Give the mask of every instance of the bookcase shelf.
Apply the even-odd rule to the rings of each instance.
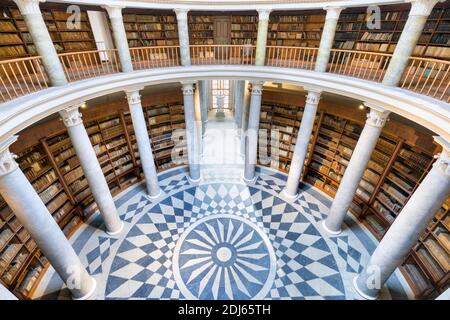
[[[366,21],[368,17],[365,8],[343,10],[339,19],[333,47],[343,49],[393,53],[405,24],[408,17],[409,10],[409,6],[381,6],[381,24],[380,28],[374,29],[370,29]],[[447,1],[446,3],[436,5],[427,21],[423,32],[413,54],[416,56],[435,58],[447,58],[450,54],[450,21],[448,20],[450,16],[450,5]]]
[[[350,210],[374,235],[378,240],[382,238],[429,170],[434,160],[430,152],[404,140],[383,131],[379,139],[354,197]],[[318,188],[330,196],[334,197],[362,130],[364,124],[323,111],[317,114],[303,174],[301,179]],[[437,213],[418,243],[405,260],[400,269],[405,275],[417,298],[434,298],[449,286],[450,254],[450,234],[449,199]],[[269,151],[267,156],[261,158],[259,163],[288,173],[303,109],[297,106],[272,103],[263,103],[259,128],[272,130],[279,129],[280,157],[276,158]],[[264,147],[259,146],[259,156],[267,154]],[[265,145],[266,139],[262,138],[260,144]]]
[[[57,8],[46,8],[44,4],[41,10],[42,11],[45,23],[58,53],[77,51],[94,50],[96,46],[87,15],[86,11],[82,9],[80,16],[80,28],[72,29],[67,25],[68,17],[72,14],[66,13],[66,5],[62,5]],[[0,41],[2,44],[0,47],[0,59],[9,59],[37,55],[36,50],[24,20],[18,8],[13,5],[0,5]]]
[[[156,14],[126,13],[123,16],[129,47],[163,46],[178,45],[178,34],[176,17],[174,13]]]
[[[325,18],[325,13],[321,12],[302,12],[297,14],[293,13],[274,13],[270,15],[268,38],[267,44],[274,46],[286,46],[309,47],[319,47],[321,35]]]

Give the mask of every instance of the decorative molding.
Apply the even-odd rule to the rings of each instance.
[[[176,8],[172,10],[175,12],[178,21],[179,20],[187,20],[187,15],[189,11],[189,9],[183,8]]]
[[[102,8],[103,8],[107,11],[110,18],[118,18],[123,19],[122,13],[122,9],[126,7],[118,5],[108,5],[106,6],[102,6]]]
[[[125,91],[127,100],[129,105],[140,104],[141,102],[141,96],[139,90],[135,90],[131,91]]]
[[[3,141],[12,135],[17,134],[31,125],[70,106],[78,105],[85,101],[117,92],[122,92],[139,87],[156,85],[171,82],[182,82],[199,79],[209,81],[218,77],[226,79],[249,79],[253,81],[284,82],[303,87],[320,89],[325,92],[348,97],[356,100],[369,102],[374,105],[378,105],[389,111],[411,120],[450,141],[450,111],[448,103],[400,88],[386,86],[373,82],[345,76],[299,69],[261,66],[229,65],[213,65],[209,66],[196,65],[183,67],[145,69],[128,73],[120,73],[104,77],[97,77],[73,82],[68,85],[46,89],[0,104],[0,141]]]
[[[16,155],[10,152],[9,148],[13,143],[17,141],[18,137],[19,136],[15,135],[9,138],[0,144],[0,176],[2,176],[10,173],[19,168],[18,163],[14,160],[18,157]]]
[[[411,8],[409,14],[409,16],[428,16],[432,13],[431,12],[434,7],[439,1],[440,0],[406,0],[406,2],[411,2]]]
[[[326,20],[335,20],[339,19],[340,14],[343,9],[346,9],[342,7],[325,7],[324,10],[326,10]]]
[[[264,20],[269,20],[269,16],[270,16],[271,9],[258,9],[257,11],[258,13],[258,17],[259,21]]]
[[[306,103],[308,104],[312,104],[316,105],[319,103],[321,96],[321,91],[309,91],[306,98]]]
[[[79,106],[77,105],[64,109],[59,112],[60,116],[66,127],[70,127],[82,124],[83,123],[82,119],[82,115],[79,111]]]
[[[39,5],[40,2],[45,2],[45,0],[12,0],[15,2],[19,9],[22,15],[35,14],[41,14],[41,11]]]
[[[364,104],[370,108],[370,112],[367,115],[367,117],[366,124],[371,126],[383,128],[388,118],[389,112],[383,108],[377,106],[377,107],[366,104]]]

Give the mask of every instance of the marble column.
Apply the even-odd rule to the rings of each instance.
[[[67,80],[61,63],[51,38],[39,7],[39,3],[43,0],[14,0],[18,7],[25,21],[29,34],[30,34],[37,52],[40,57],[51,86],[61,86],[67,84]]]
[[[244,100],[242,108],[241,130],[241,146],[240,150],[241,154],[245,156],[246,136],[247,131],[248,127],[249,112],[250,106],[250,97],[251,99],[250,93],[249,82],[245,80],[244,85]]]
[[[18,300],[16,296],[13,294],[6,288],[0,283],[0,301],[5,300]]]
[[[250,101],[250,107],[248,121],[248,126],[246,136],[247,141],[245,143],[245,156],[244,177],[244,181],[248,183],[254,182],[256,178],[255,175],[255,169],[257,162],[257,153],[258,139],[260,116],[263,86],[263,82],[252,82],[251,96]]]
[[[115,46],[117,50],[119,57],[122,72],[129,72],[133,71],[133,68],[131,56],[129,48],[123,20],[122,12],[123,6],[109,5],[104,7],[108,13],[110,19],[111,25]]]
[[[242,126],[243,108],[245,92],[245,81],[243,80],[238,80],[236,81],[236,85],[235,96],[236,94],[235,103],[236,108],[235,111],[235,120],[238,128],[239,130]]]
[[[154,160],[149,136],[140,96],[139,90],[133,90],[131,91],[126,91],[126,95],[129,106],[131,116],[141,163],[145,180],[147,193],[149,198],[152,199],[158,198],[161,194],[161,190],[159,186],[158,178]]]
[[[334,39],[337,25],[340,13],[343,8],[339,7],[329,7],[324,9],[327,11],[325,23],[322,31],[320,44],[317,58],[315,66],[315,71],[322,72],[326,72]]]
[[[189,178],[192,183],[198,183],[200,180],[200,161],[199,157],[200,143],[198,140],[198,126],[196,122],[194,99],[194,82],[182,82],[182,88],[184,105],[184,109],[186,132],[187,148],[189,168]]]
[[[17,136],[13,136],[0,144],[0,193],[17,218],[29,233],[41,251],[46,256],[53,267],[70,290],[74,299],[85,299],[90,298],[94,294],[96,287],[96,281],[88,273],[58,225],[49,212],[47,208],[26,177],[20,169],[17,163],[14,159],[15,157],[9,150],[10,145],[17,140]]]
[[[303,115],[301,119],[301,123],[295,145],[293,157],[291,163],[288,177],[285,189],[284,190],[284,195],[294,200],[298,195],[298,188],[305,161],[314,124],[317,109],[322,91],[315,91],[309,90],[307,97]]]
[[[435,137],[436,142],[443,146],[443,150],[429,172],[420,184],[391,226],[373,253],[367,265],[358,277],[354,278],[354,285],[358,293],[367,299],[375,299],[379,291],[391,275],[404,259],[417,242],[420,236],[426,229],[430,221],[439,209],[442,204],[450,195],[450,142],[445,140],[441,137]]]
[[[427,19],[438,0],[411,0],[411,7],[408,18],[403,30],[383,79],[382,83],[391,86],[397,86],[400,82],[405,70],[422,33]]]
[[[89,186],[100,213],[106,226],[106,230],[109,235],[117,235],[122,231],[124,224],[120,219],[115,205],[107,183],[88,135],[82,121],[82,116],[79,110],[79,106],[75,106],[66,109],[59,112],[62,119],[66,127],[75,151],[77,155]]]
[[[191,64],[190,59],[189,30],[188,32],[188,21],[187,14],[189,10],[187,9],[174,9],[177,19],[178,33],[180,49],[180,53],[181,63],[182,66],[188,66]]]
[[[202,135],[204,135],[206,127],[206,123],[208,122],[208,84],[206,80],[200,80],[202,81],[198,81],[198,89],[200,93],[200,103],[201,113],[202,131]]]
[[[269,9],[259,9],[258,12],[258,24],[257,37],[256,46],[255,61],[255,65],[260,66],[264,66],[265,64],[266,47],[268,30],[269,19],[270,11]]]
[[[386,122],[389,112],[382,108],[377,106],[365,105],[371,108],[365,125],[362,131],[340,184],[327,218],[323,224],[325,230],[332,234],[339,234],[341,231],[341,226],[347,212],[360,182],[382,130]]]

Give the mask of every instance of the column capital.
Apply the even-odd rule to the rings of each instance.
[[[141,97],[140,90],[144,89],[142,88],[138,88],[134,89],[131,89],[125,90],[126,97],[129,105],[141,103]]]
[[[433,167],[438,169],[442,171],[442,173],[450,177],[450,142],[440,136],[435,136],[434,138],[435,142],[441,145],[443,149],[441,153],[435,156],[437,159],[435,163],[434,162]]]
[[[41,2],[45,2],[45,0],[14,0],[14,1],[18,7],[22,15],[33,14],[41,14],[40,8],[39,7],[39,3]]]
[[[1,143],[0,144],[0,176],[2,176],[10,173],[14,171],[20,167],[18,165],[14,158],[18,158],[15,154],[11,153],[9,149],[12,144],[17,141],[18,137],[19,136],[15,135],[13,136],[8,138]]]
[[[272,9],[265,8],[263,9],[259,9],[257,10],[258,14],[258,19],[261,20],[267,20],[269,19],[270,11],[271,13]]]
[[[108,5],[106,6],[102,6],[102,8],[103,8],[107,11],[110,18],[122,18],[122,9],[126,7],[118,5]]]
[[[194,90],[195,92],[194,85],[195,81],[185,81],[187,82],[182,82],[182,91],[183,95],[194,95]]]
[[[185,8],[176,8],[172,10],[175,12],[178,21],[179,20],[187,20],[187,15],[189,11],[189,9]]]
[[[262,81],[252,81],[250,82],[251,86],[251,95],[262,95],[263,87],[264,82]]]
[[[316,105],[319,103],[321,96],[321,92],[323,92],[319,90],[315,91],[309,90],[306,99],[306,103],[308,104],[312,104]]]
[[[61,119],[66,127],[70,127],[78,125],[83,123],[82,119],[82,115],[79,111],[79,105],[69,107],[59,112]]]
[[[440,0],[406,0],[406,2],[411,2],[411,8],[409,14],[409,16],[429,16],[433,8]]]
[[[341,7],[330,6],[326,7],[323,9],[326,10],[326,20],[331,19],[338,19],[341,12],[341,11],[346,8]]]
[[[366,124],[371,126],[383,128],[388,118],[388,116],[390,112],[384,108],[366,103],[365,104],[366,106],[370,108],[370,112],[367,115],[367,117]]]

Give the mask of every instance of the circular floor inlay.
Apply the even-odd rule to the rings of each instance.
[[[176,282],[183,295],[189,299],[261,299],[265,297],[272,286],[276,271],[276,261],[273,249],[267,236],[253,223],[239,216],[222,214],[205,217],[192,224],[181,236],[176,245],[173,258],[173,269]]]

